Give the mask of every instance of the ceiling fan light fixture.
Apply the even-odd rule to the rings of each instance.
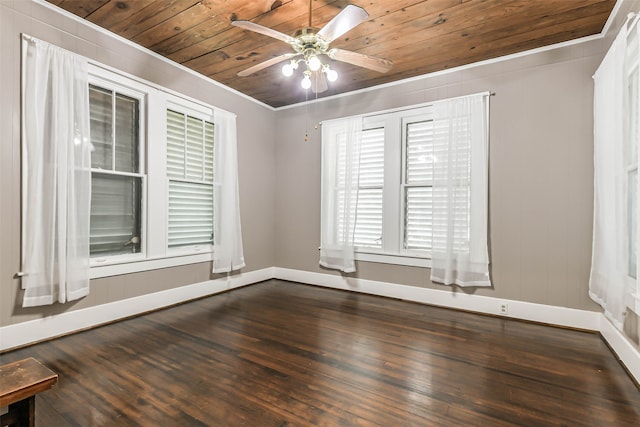
[[[323,67],[323,71],[326,75],[328,81],[331,82],[335,82],[338,78],[338,74],[335,70],[331,69],[328,65],[324,65]]]
[[[307,90],[307,89],[311,88],[311,86],[310,71],[309,73],[308,71],[304,73],[304,77],[301,82],[301,85],[303,89]]]
[[[282,68],[282,72],[284,76],[289,77],[293,75],[294,69],[294,68],[291,63],[286,63]]]
[[[311,71],[317,71],[322,67],[322,63],[316,55],[311,55],[306,61],[307,65]]]

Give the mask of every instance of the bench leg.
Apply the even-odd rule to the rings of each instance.
[[[11,427],[35,427],[35,395],[17,402],[9,405],[8,412],[0,417],[0,423],[2,427],[6,426]]]

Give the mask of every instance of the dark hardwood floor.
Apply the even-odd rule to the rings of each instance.
[[[270,281],[0,355],[2,364],[32,355],[60,375],[58,385],[36,397],[37,426],[307,426],[640,426],[640,392],[598,335],[466,313],[395,300],[278,281]]]

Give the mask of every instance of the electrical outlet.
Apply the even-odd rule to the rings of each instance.
[[[506,303],[502,303],[499,307],[499,313],[503,315],[507,315],[508,313],[508,306]]]

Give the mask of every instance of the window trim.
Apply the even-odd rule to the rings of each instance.
[[[163,109],[163,117],[165,121],[163,125],[164,133],[164,174],[166,181],[166,194],[165,201],[167,208],[167,226],[165,226],[167,255],[178,256],[192,255],[200,253],[209,253],[213,254],[213,237],[211,243],[207,244],[196,244],[173,247],[169,247],[168,207],[169,199],[169,187],[171,179],[167,174],[166,143],[166,118],[167,110],[169,110],[207,122],[213,123],[215,130],[214,109],[205,105],[201,104],[172,95],[166,95],[166,103]],[[214,160],[213,171],[214,177],[212,184],[214,193],[215,191],[215,157]],[[214,150],[212,154],[215,155],[215,146],[216,142],[214,137]],[[194,182],[189,180],[183,180],[187,182]],[[212,233],[214,232],[212,223]],[[179,181],[182,179],[173,179]]]
[[[356,260],[412,266],[431,267],[431,252],[406,249],[404,239],[406,225],[404,220],[405,202],[403,193],[406,170],[406,133],[404,128],[406,123],[417,121],[432,120],[433,109],[431,104],[427,104],[385,112],[368,114],[362,117],[363,123],[363,131],[374,129],[383,128],[385,135],[385,162],[383,192],[383,244],[381,249],[366,247],[355,247]]]
[[[639,167],[638,160],[638,152],[640,149],[640,135],[636,134],[635,149],[636,158],[631,160],[631,153],[625,152],[625,160],[627,160],[624,173],[624,193],[626,197],[626,210],[627,218],[625,218],[626,235],[628,240],[625,245],[625,259],[626,257],[625,278],[627,287],[632,290],[633,301],[628,304],[629,308],[640,316],[640,281],[638,281],[639,271],[640,252],[636,247],[636,279],[628,273],[631,260],[630,248],[632,244],[629,227],[631,224],[629,216],[630,211],[629,200],[630,195],[629,176],[631,173],[635,172],[637,180]],[[626,72],[626,90],[629,90],[631,77],[636,79],[636,101],[640,95],[640,52],[635,48],[627,51],[627,61],[629,61]],[[624,135],[625,141],[625,151],[631,148],[631,137],[628,132],[632,129],[631,123],[627,124]],[[636,205],[636,236],[633,236],[637,245],[640,233],[639,214],[638,210],[640,206]],[[638,37],[637,32],[633,31],[631,38]],[[637,47],[637,41],[631,45]],[[640,106],[639,100],[637,105]],[[629,96],[628,92],[625,96]]]
[[[213,250],[195,254],[194,253],[184,254],[173,254],[169,256],[149,257],[143,259],[111,260],[100,264],[92,265],[90,271],[90,278],[93,279],[113,276],[154,270],[184,265],[208,262],[212,261],[212,256]]]
[[[405,156],[406,144],[405,137],[402,131],[402,118],[423,117],[420,121],[424,120],[424,115],[428,116],[427,120],[433,120],[433,105],[441,100],[436,100],[429,102],[363,114],[336,118],[331,120],[326,123],[357,118],[361,118],[363,131],[381,127],[385,127],[385,140],[388,134],[395,134],[397,142],[400,146],[400,150],[396,149],[395,153],[387,152],[388,147],[394,144],[385,141],[385,179],[383,188],[389,185],[387,179],[387,173],[396,178],[395,191],[383,191],[383,234],[388,242],[389,235],[395,236],[394,241],[398,242],[399,247],[396,252],[390,251],[383,245],[383,249],[379,250],[371,247],[355,247],[355,260],[361,261],[431,268],[431,251],[419,251],[404,248],[404,239],[405,229],[404,218],[405,202],[401,185],[404,181],[406,154]],[[393,203],[394,199],[397,207],[392,210],[396,213],[387,222],[385,207],[388,203]],[[477,95],[491,96],[491,92],[486,91],[455,97],[450,97],[445,99],[447,100]],[[327,160],[327,149],[323,140],[322,153],[323,162]],[[487,107],[484,119],[489,129],[489,108]],[[389,117],[396,117],[396,124],[388,125]],[[388,162],[395,162],[395,166],[390,168],[386,166]],[[332,135],[329,133],[329,139],[333,140]],[[332,130],[335,125],[330,125]],[[393,178],[389,181],[395,182]]]
[[[397,265],[432,268],[431,259],[432,258],[423,256],[411,256],[406,254],[400,255],[385,253],[375,253],[362,250],[356,250],[355,255],[355,260],[360,261]]]
[[[104,255],[90,256],[90,267],[98,266],[106,263],[110,264],[117,263],[131,262],[146,258],[147,254],[147,218],[148,214],[147,209],[148,180],[146,155],[147,151],[147,107],[149,99],[149,88],[143,85],[119,75],[90,65],[88,78],[89,84],[104,89],[138,100],[138,157],[138,172],[122,172],[91,167],[91,171],[111,175],[141,178],[140,230],[140,252],[129,254]]]
[[[211,262],[213,258],[213,244],[168,248],[168,212],[166,212],[168,200],[168,181],[166,171],[166,109],[171,108],[214,123],[214,119],[217,109],[205,103],[91,60],[89,66],[89,83],[99,86],[103,84],[119,86],[118,92],[128,96],[132,93],[144,93],[144,98],[140,103],[140,170],[143,174],[141,210],[141,252],[132,254],[92,257],[90,263],[90,278],[94,279],[198,263]],[[153,141],[154,149],[150,150],[150,141]],[[152,120],[155,126],[148,126]]]
[[[426,250],[406,249],[407,229],[407,224],[406,217],[407,213],[406,192],[407,188],[429,187],[433,189],[433,179],[428,186],[424,183],[418,184],[407,184],[407,160],[408,128],[411,123],[434,122],[433,109],[430,105],[429,107],[424,107],[409,111],[407,111],[413,114],[407,115],[399,115],[401,135],[401,139],[400,202],[401,225],[400,234],[400,253],[404,254],[410,257],[425,258],[431,259],[431,250]]]

